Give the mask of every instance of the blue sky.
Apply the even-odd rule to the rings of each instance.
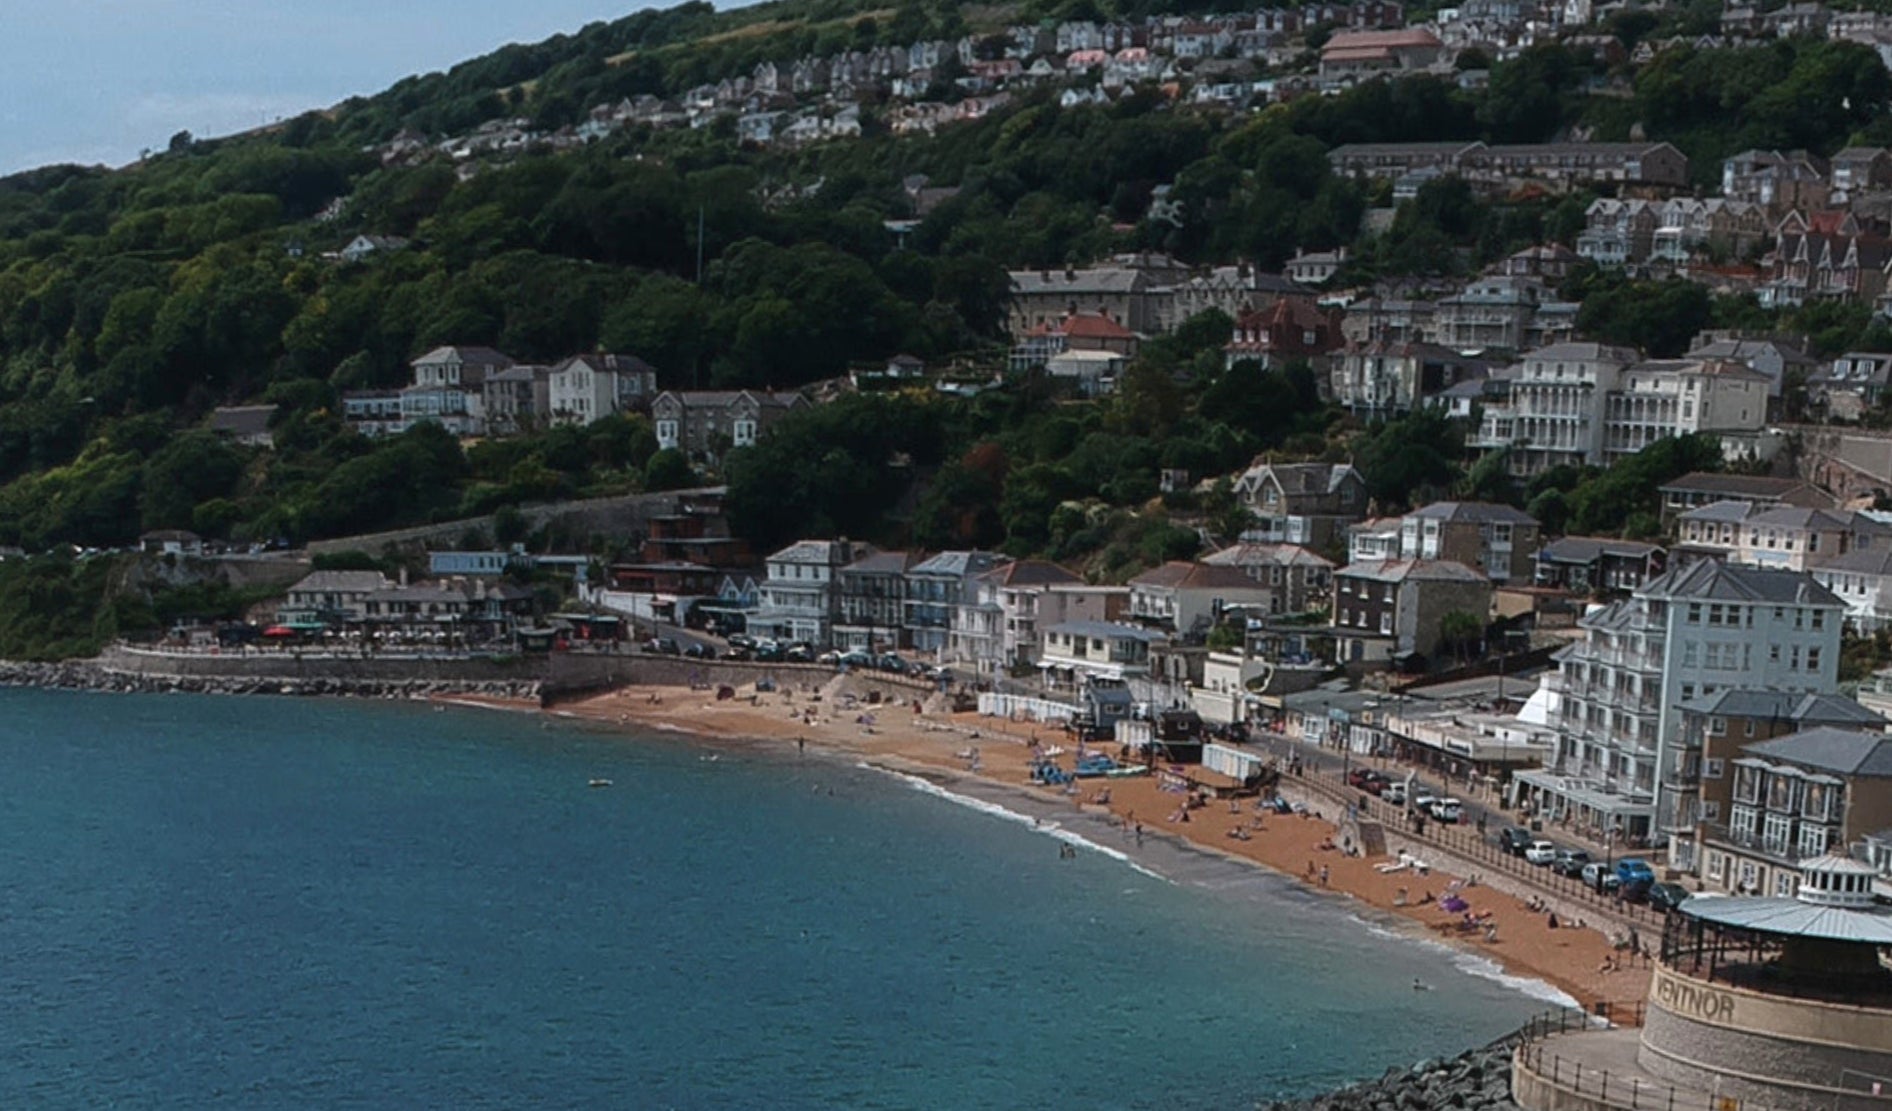
[[[638,0],[0,0],[0,174],[57,162],[120,165],[135,159],[142,148],[160,148],[180,129],[202,136],[225,134],[380,89],[409,74],[441,70],[510,42],[531,42],[652,5]]]

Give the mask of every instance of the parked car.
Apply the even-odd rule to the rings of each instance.
[[[1562,876],[1577,877],[1591,861],[1591,856],[1587,851],[1579,849],[1564,849],[1558,851],[1550,866],[1552,871]]]
[[[1648,904],[1652,910],[1665,913],[1676,908],[1683,901],[1693,894],[1679,884],[1664,882],[1651,885],[1647,896]]]
[[[1369,768],[1355,768],[1348,774],[1347,781],[1349,786],[1379,796],[1390,781],[1382,772]]]
[[[712,658],[714,654],[712,649],[707,645],[701,642],[693,642],[681,653],[686,657],[702,659]]]
[[[1429,791],[1423,788],[1417,788],[1409,800],[1410,808],[1429,814],[1433,804],[1438,801],[1438,797],[1434,795]]]
[[[862,668],[871,667],[874,662],[874,658],[866,653],[859,651],[849,651],[839,655],[835,661],[838,666],[853,668]]]
[[[1612,866],[1602,862],[1593,860],[1583,865],[1579,878],[1587,886],[1600,893],[1606,894],[1615,891],[1620,883]]]
[[[1557,852],[1557,848],[1552,842],[1540,839],[1532,841],[1523,854],[1525,859],[1532,864],[1542,866],[1547,866],[1553,862]]]
[[[1402,807],[1406,805],[1406,788],[1404,782],[1389,782],[1380,793],[1381,799],[1392,805]]]
[[[669,637],[654,637],[644,643],[645,650],[652,653],[670,655],[681,655],[681,649],[676,640]]]
[[[796,644],[787,648],[783,653],[783,659],[792,662],[814,662],[814,653],[810,645],[804,644]]]
[[[1435,820],[1443,824],[1455,824],[1459,822],[1462,814],[1462,801],[1452,797],[1434,799],[1427,809],[1427,813]]]
[[[1638,858],[1625,858],[1617,862],[1616,871],[1626,897],[1631,897],[1632,891],[1645,895],[1657,880],[1652,868],[1647,862]]]
[[[726,638],[729,645],[733,647],[753,650],[758,647],[757,639],[744,633],[734,633]]]
[[[733,661],[746,661],[752,658],[751,650],[741,646],[731,645],[722,652],[722,659]]]
[[[1516,826],[1509,826],[1500,830],[1497,836],[1497,843],[1500,849],[1508,854],[1522,857],[1534,839],[1529,830]]]
[[[905,674],[909,669],[909,665],[905,660],[896,654],[890,653],[884,653],[873,663],[878,669],[898,674]]]

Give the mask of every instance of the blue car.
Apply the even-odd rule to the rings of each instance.
[[[1656,881],[1655,873],[1647,862],[1637,858],[1626,858],[1618,862],[1616,872],[1623,897],[1633,899],[1644,897]]]

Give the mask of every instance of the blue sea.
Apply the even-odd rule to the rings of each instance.
[[[1066,812],[1033,826],[1030,804],[998,790],[976,799],[834,758],[660,736],[625,738],[529,716],[402,704],[0,691],[0,1108],[1233,1108],[1304,1094],[1488,1041],[1547,1005],[1541,994],[1471,959],[1356,918],[1344,901],[1314,895],[1279,877],[1154,839],[1140,851],[1100,824]]]

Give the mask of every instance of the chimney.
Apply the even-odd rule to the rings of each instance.
[[[1076,276],[1075,268],[1067,265],[1065,272],[1066,280],[1069,281],[1074,281]]]
[[[398,575],[398,585],[404,588],[409,585],[409,575],[407,567],[404,565],[399,568]]]

